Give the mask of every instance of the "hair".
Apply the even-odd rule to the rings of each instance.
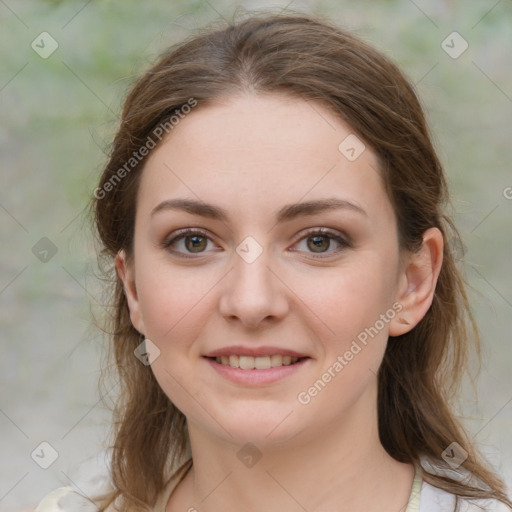
[[[95,224],[102,247],[98,259],[112,263],[118,251],[124,250],[129,261],[133,256],[134,226],[138,185],[146,157],[134,163],[131,159],[153,136],[157,127],[165,123],[194,99],[200,108],[222,97],[244,93],[277,94],[320,103],[344,120],[376,154],[388,196],[396,214],[400,248],[417,252],[426,229],[437,227],[444,235],[443,263],[432,304],[423,318],[410,332],[390,339],[378,375],[378,426],[381,443],[392,458],[400,462],[419,464],[427,458],[433,467],[424,468],[423,479],[462,498],[494,498],[510,505],[503,482],[477,450],[452,410],[462,378],[469,368],[471,349],[480,357],[478,332],[468,304],[463,277],[456,265],[456,251],[460,238],[445,210],[449,198],[443,169],[434,149],[422,108],[411,84],[392,61],[354,35],[321,18],[301,13],[275,14],[256,14],[202,30],[170,49],[136,81],[126,98],[120,124],[92,204]],[[106,321],[121,392],[114,411],[111,477],[115,489],[103,505],[122,499],[124,511],[151,509],[165,485],[169,468],[183,457],[187,446],[186,419],[162,391],[149,366],[142,365],[132,354],[141,340],[139,332],[133,327],[121,280],[109,264],[107,282],[113,313]],[[453,477],[441,454],[454,441],[469,453]],[[461,477],[470,473],[471,480]]]

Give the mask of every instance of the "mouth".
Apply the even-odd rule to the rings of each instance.
[[[261,347],[257,349],[244,347],[228,347],[205,354],[203,358],[217,375],[239,386],[252,388],[273,385],[290,377],[310,365],[312,358],[300,353],[276,347]]]
[[[307,358],[308,357],[296,357],[288,355],[284,355],[276,354],[264,356],[252,356],[231,354],[207,358],[221,365],[248,371],[253,370],[268,370],[268,369],[294,365]]]
[[[219,376],[238,385],[248,387],[272,385],[292,376],[311,364],[312,358],[304,353],[278,346],[263,346],[233,345],[213,350],[204,354],[203,358],[215,372]]]

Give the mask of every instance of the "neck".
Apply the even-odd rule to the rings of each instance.
[[[336,510],[341,512],[359,510],[405,512],[414,476],[414,466],[396,461],[387,454],[379,440],[376,413],[371,421],[354,423],[334,423],[312,436],[303,431],[291,440],[261,449],[254,453],[247,447],[240,452],[240,445],[219,441],[193,425],[189,425],[193,467],[171,498],[167,510],[200,510],[206,512],[222,510],[226,512],[243,510],[294,511]],[[255,463],[255,454],[261,454],[261,458]]]

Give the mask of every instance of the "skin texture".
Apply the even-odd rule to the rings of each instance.
[[[187,418],[194,465],[169,500],[167,510],[304,510],[402,510],[410,496],[414,467],[395,461],[383,450],[377,431],[377,373],[389,335],[397,336],[413,328],[429,309],[442,262],[442,235],[435,227],[425,232],[423,246],[415,255],[400,252],[395,215],[379,173],[377,158],[369,146],[352,162],[337,147],[352,132],[349,126],[319,104],[285,96],[244,94],[193,110],[147,160],[138,192],[133,261],[120,251],[115,265],[125,287],[133,325],[161,350],[151,368],[164,391]],[[296,351],[309,357],[297,371],[275,383],[259,386],[234,384],[218,374],[203,356],[211,351],[236,344],[251,347],[272,346]],[[359,352],[305,405],[298,400],[351,346],[357,336],[389,311],[396,312]],[[277,223],[275,213],[286,205],[336,197],[364,209],[337,208]],[[218,220],[174,209],[163,209],[151,216],[152,210],[163,201],[179,198],[204,201],[226,210],[226,219]],[[184,228],[204,229],[209,240],[195,239],[206,251],[192,254],[183,237],[167,248],[162,246]],[[235,250],[250,235],[264,251],[249,264]],[[246,468],[237,455],[246,442],[254,443],[262,457],[255,466]],[[342,244],[331,238],[315,239],[326,252],[316,252],[312,240],[318,227],[327,229],[347,242]]]

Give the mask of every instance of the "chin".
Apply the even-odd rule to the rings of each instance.
[[[221,429],[220,434],[225,440],[242,446],[247,443],[252,443],[261,449],[268,447],[273,447],[291,440],[298,434],[299,430],[295,424],[296,418],[294,412],[294,407],[285,405],[281,403],[273,403],[259,404],[246,401],[238,407],[233,407],[229,414],[218,416],[219,422],[226,430]]]

